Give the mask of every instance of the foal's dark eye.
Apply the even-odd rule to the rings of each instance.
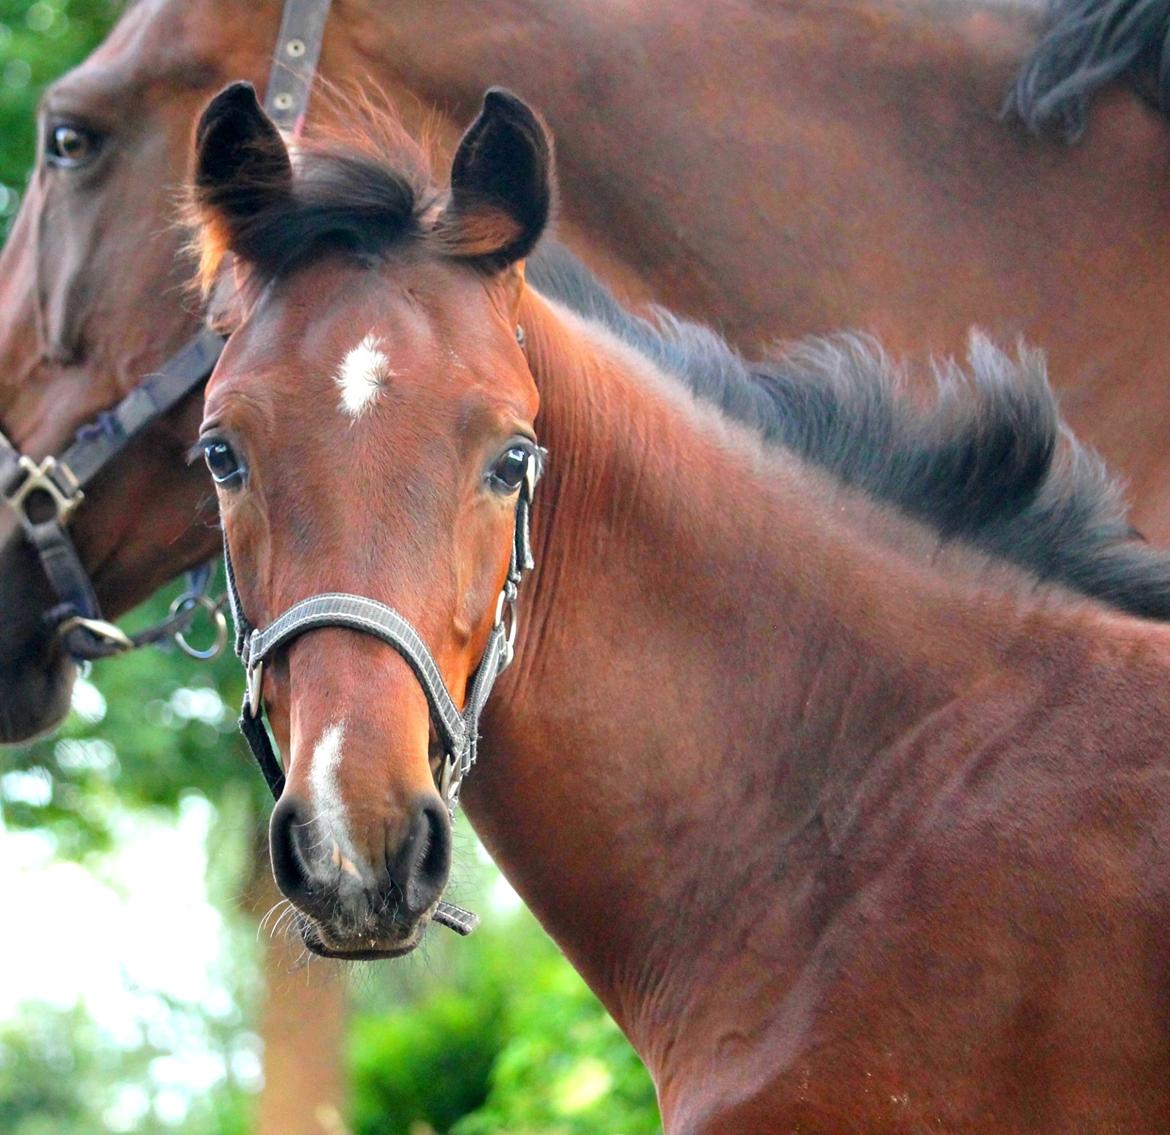
[[[205,462],[216,484],[225,487],[237,487],[243,481],[244,467],[231,446],[221,439],[210,439],[202,444]]]
[[[531,447],[517,443],[510,446],[497,460],[490,470],[488,476],[489,485],[497,492],[508,494],[515,492],[524,481],[531,460],[536,460]]]
[[[101,145],[97,135],[79,126],[65,123],[57,123],[50,126],[45,145],[46,159],[48,163],[59,168],[76,169],[88,164],[96,155]]]

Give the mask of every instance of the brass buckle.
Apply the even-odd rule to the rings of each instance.
[[[33,523],[24,506],[28,496],[42,490],[52,499],[56,510],[56,522],[63,524],[84,498],[78,480],[68,466],[50,455],[39,465],[28,456],[22,455],[19,459],[19,466],[25,473],[24,479],[5,498],[20,518],[24,527],[31,527]],[[59,474],[68,488],[68,495],[53,477],[55,473]]]

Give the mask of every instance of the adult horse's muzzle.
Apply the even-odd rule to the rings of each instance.
[[[5,508],[0,508],[0,744],[23,742],[56,726],[68,712],[76,670],[43,614],[55,602],[47,580],[15,517]]]

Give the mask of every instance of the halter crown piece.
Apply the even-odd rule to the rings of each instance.
[[[478,721],[496,680],[513,659],[516,630],[516,604],[524,572],[535,567],[530,541],[530,512],[536,485],[542,471],[546,452],[538,448],[531,457],[517,497],[511,555],[507,578],[497,600],[494,622],[461,710],[455,704],[430,651],[411,623],[395,609],[371,598],[345,593],[325,592],[295,603],[263,629],[256,628],[244,615],[225,536],[225,558],[228,594],[236,629],[235,651],[246,671],[246,686],[239,726],[275,798],[280,798],[286,778],[263,720],[262,680],[266,660],[296,637],[321,627],[342,627],[374,636],[394,648],[409,665],[427,697],[430,715],[443,747],[443,759],[436,773],[436,784],[452,818],[457,808],[462,781],[477,759]],[[478,923],[477,915],[441,901],[433,916],[436,921],[466,936]]]

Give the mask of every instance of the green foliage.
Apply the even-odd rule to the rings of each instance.
[[[354,1135],[428,1135],[500,1135],[652,1135],[659,1130],[655,1096],[649,1077],[612,1019],[531,918],[523,912],[507,920],[489,914],[485,927],[469,940],[452,943],[459,954],[438,981],[410,973],[422,1001],[401,1011],[360,1017],[351,1035]]]
[[[119,1044],[95,1027],[80,1007],[67,1011],[41,1005],[27,1006],[21,1017],[0,1027],[0,1134],[5,1135],[95,1135],[96,1130],[129,1131],[144,1135],[247,1135],[246,1098],[227,1081],[198,1099],[182,1098],[151,1082],[150,1069],[153,1062],[174,1058],[166,1049],[148,1041],[129,1047]]]
[[[423,1124],[435,1131],[447,1131],[459,1118],[484,1104],[494,1056],[501,1045],[499,988],[482,989],[480,998],[449,991],[439,991],[423,1004],[383,1017],[362,1017],[352,1025],[349,1040],[353,1080],[357,1088],[351,1124],[355,1135],[383,1135],[386,1131],[407,1132]]]
[[[15,210],[35,153],[35,108],[46,83],[82,60],[103,37],[117,15],[118,5],[112,0],[0,0],[0,236]]]

